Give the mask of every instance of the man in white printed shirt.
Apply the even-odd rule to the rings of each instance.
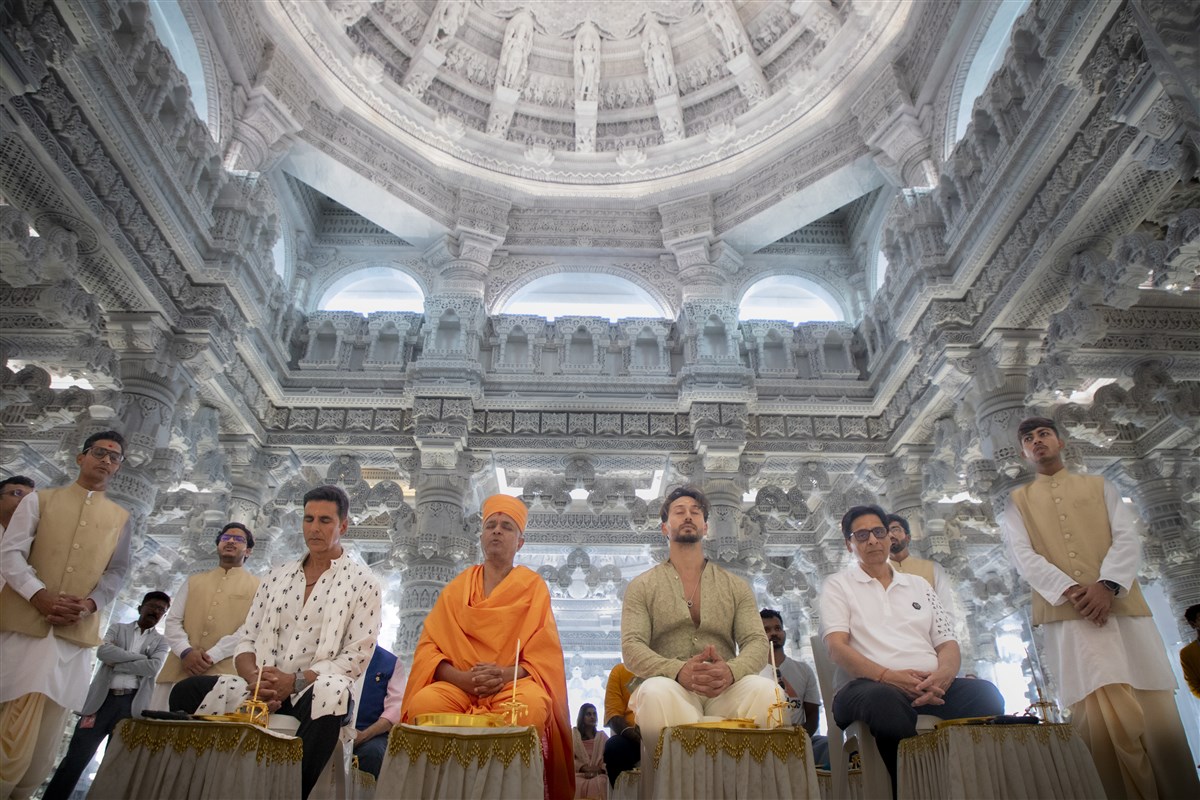
[[[235,662],[238,676],[194,676],[179,682],[171,696],[171,710],[205,713],[230,713],[257,687],[258,699],[268,703],[271,709],[300,719],[297,735],[304,743],[301,770],[302,797],[307,798],[334,750],[343,723],[347,721],[354,685],[371,658],[381,625],[381,595],[379,582],[370,569],[344,551],[341,540],[348,527],[349,499],[337,486],[319,486],[304,495],[303,531],[308,551],[303,558],[272,569],[259,586],[240,636]]]
[[[847,548],[855,557],[855,563],[826,580],[820,596],[822,638],[836,667],[833,715],[840,728],[859,720],[866,722],[895,785],[897,751],[900,740],[915,735],[918,712],[948,719],[1003,714],[1003,700],[997,688],[985,680],[955,678],[960,666],[960,651],[953,633],[953,624],[929,582],[920,577],[895,571],[889,563],[891,536],[886,526],[886,512],[876,506],[854,506],[842,518],[841,525]]]

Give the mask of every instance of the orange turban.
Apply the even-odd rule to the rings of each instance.
[[[528,510],[524,503],[518,498],[503,494],[497,494],[491,496],[484,501],[482,508],[482,518],[485,522],[490,516],[496,513],[504,513],[515,521],[522,533],[525,529],[528,516]]]

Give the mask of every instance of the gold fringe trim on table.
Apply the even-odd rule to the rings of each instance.
[[[654,763],[657,768],[661,760],[665,739],[669,732],[674,740],[678,741],[689,757],[702,747],[714,759],[718,753],[723,752],[736,759],[741,759],[747,750],[755,763],[762,763],[769,751],[782,761],[791,756],[803,759],[806,753],[808,737],[802,728],[761,729],[749,730],[702,728],[685,725],[662,730],[654,755]]]
[[[177,722],[129,719],[119,724],[118,733],[128,750],[146,749],[155,754],[170,746],[178,755],[191,750],[198,753],[210,751],[243,755],[254,753],[258,765],[282,763],[300,764],[303,754],[301,739],[296,738],[282,739],[263,732],[258,727],[242,723]]]
[[[1009,725],[964,725],[939,728],[934,732],[907,738],[900,742],[900,754],[928,753],[945,745],[949,736],[966,732],[976,745],[986,740],[997,741],[1011,739],[1023,744],[1033,740],[1044,746],[1049,744],[1052,736],[1063,742],[1069,741],[1074,734],[1071,724],[1059,723],[1045,723],[1036,725],[1013,724]]]
[[[529,767],[534,751],[540,751],[540,740],[532,727],[523,730],[472,735],[433,731],[414,730],[395,725],[389,737],[388,753],[394,757],[403,750],[414,763],[423,753],[433,765],[440,765],[453,757],[465,770],[473,762],[481,768],[489,760],[499,761],[506,769],[516,756],[520,756],[524,765]]]

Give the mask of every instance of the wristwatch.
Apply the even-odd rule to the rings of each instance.
[[[1119,584],[1111,580],[1103,579],[1098,581],[1107,588],[1116,596],[1119,592],[1121,588]]]
[[[304,671],[300,669],[295,675],[295,681],[293,690],[293,694],[301,692],[308,684]]]

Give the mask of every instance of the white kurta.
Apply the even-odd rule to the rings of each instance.
[[[177,657],[182,658],[183,653],[191,647],[188,636],[183,626],[190,580],[185,580],[172,599],[172,603],[165,619],[165,637],[172,651]],[[239,641],[239,631],[235,631],[221,638],[206,652],[214,663],[221,661],[234,655]]]
[[[321,575],[305,603],[303,559],[272,569],[259,585],[244,625],[240,630],[236,654],[255,653],[259,666],[274,666],[287,673],[310,669],[319,676],[309,689],[313,692],[312,719],[331,714],[345,714],[349,706],[352,686],[369,663],[381,626],[381,593],[379,583],[370,569],[346,553]],[[197,713],[227,713],[234,710],[252,688],[238,676],[220,676],[216,686],[206,697]]]
[[[93,649],[57,638],[52,626],[47,637],[33,637],[14,632],[0,632],[0,702],[6,702],[31,693],[40,693],[64,708],[80,712],[86,698],[94,662]],[[40,518],[39,495],[32,493],[21,500],[11,519],[0,547],[0,572],[13,589],[26,599],[45,587],[27,561]],[[119,536],[116,548],[95,589],[89,596],[97,604],[97,613],[108,609],[122,587],[130,565],[130,527],[127,522]]]
[[[1101,628],[1083,619],[1047,623],[1041,626],[1044,636],[1046,663],[1059,683],[1059,704],[1068,708],[1103,686],[1123,683],[1142,690],[1175,690],[1176,683],[1162,642],[1152,617],[1113,616]],[[1065,601],[1061,595],[1077,582],[1034,550],[1019,510],[1011,503],[1000,518],[1000,525],[1014,563],[1029,585],[1052,605],[1060,605]],[[1104,495],[1112,532],[1112,543],[1101,564],[1101,578],[1118,583],[1122,588],[1118,596],[1123,596],[1136,581],[1141,545],[1136,528],[1136,518],[1113,484],[1104,480]]]

